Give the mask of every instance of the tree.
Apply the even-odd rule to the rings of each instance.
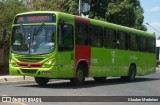
[[[27,10],[24,4],[23,5],[23,0],[19,1],[21,0],[1,0],[0,3],[0,14],[1,12],[0,19],[0,44],[1,56],[3,56],[3,59],[0,59],[4,61],[4,64],[0,65],[2,68],[2,70],[0,70],[1,74],[3,71],[3,73],[7,73],[8,71],[8,63],[9,55],[8,57],[9,53],[10,39],[11,33],[12,31],[11,30],[13,19],[17,13],[23,12]],[[8,36],[5,39],[3,38],[6,34]]]
[[[109,0],[92,0],[88,1],[90,4],[91,8],[88,14],[89,16],[89,18],[99,19],[102,20],[106,20],[106,16],[108,4],[109,4]]]
[[[44,11],[63,11],[61,7],[62,3],[63,5],[64,0],[28,0],[30,1],[27,0],[26,3],[29,10]]]
[[[89,14],[90,17],[92,18],[96,18],[107,21],[113,23],[121,25],[138,29],[146,31],[147,29],[143,24],[144,18],[143,13],[144,13],[143,9],[140,4],[140,1],[138,0],[100,0],[93,0],[89,3],[93,4],[91,6],[91,10]]]
[[[117,24],[121,25],[138,29],[146,31],[147,29],[143,24],[144,18],[143,13],[144,13],[143,9],[140,4],[140,1],[138,0],[82,0],[89,3],[91,7],[90,11],[86,14],[89,15],[89,18],[99,19],[102,20]],[[62,9],[63,7],[65,11],[66,9],[66,12],[74,14],[76,9],[77,11],[78,9],[78,0],[66,0],[62,5]]]
[[[1,39],[0,42],[0,47],[5,46],[5,49],[8,49],[9,48],[9,44],[11,32],[11,28],[13,20],[13,19],[17,13],[23,12],[28,10],[27,9],[24,4],[23,1],[24,0],[3,0],[1,1],[0,2],[0,14],[1,12],[0,19],[0,33],[2,41]],[[6,39],[2,39],[3,36],[5,36],[4,33],[4,31],[7,36]]]
[[[13,20],[13,17],[18,13],[23,12],[27,10],[24,4],[23,5],[23,1],[15,0],[4,0],[0,2],[0,11],[1,15],[0,16],[0,26],[1,30],[3,28],[9,28],[10,27],[11,29],[11,24]]]
[[[6,43],[2,41],[4,41],[5,40],[0,41],[0,43],[5,43],[5,45],[8,49],[9,45],[9,36],[11,35],[11,25],[13,21],[14,16],[18,13],[21,12],[23,12],[27,10],[24,4],[23,5],[23,1],[17,0],[4,0],[0,1],[0,14],[1,12],[0,19],[0,29],[1,35],[0,33],[1,37],[1,40],[3,35],[4,37],[3,33],[5,29],[6,31],[7,36],[8,34],[8,39],[6,39],[7,42]],[[6,45],[7,43],[8,45]]]
[[[11,26],[14,16],[18,13],[23,12],[27,10],[24,4],[23,5],[23,1],[15,0],[2,0],[0,3],[0,14],[1,12],[0,19],[0,28],[1,32],[5,29],[7,29],[7,33],[10,33],[11,31]]]
[[[135,9],[135,13],[136,17],[134,28],[142,30],[147,31],[147,28],[144,24],[143,26],[144,16],[143,15],[144,11],[140,4],[140,1],[138,0],[131,0],[131,1],[134,5]]]
[[[65,1],[61,4],[61,8],[63,8],[63,11],[68,13],[76,15],[75,14],[79,15],[78,14],[78,2],[79,4],[78,0],[62,0]]]

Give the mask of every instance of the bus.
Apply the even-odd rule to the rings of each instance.
[[[12,26],[11,47],[10,52],[9,69],[10,75],[32,76],[35,78],[35,82],[42,86],[46,85],[50,79],[69,79],[73,84],[78,85],[82,85],[84,82],[86,77],[93,77],[95,81],[102,81],[106,80],[106,77],[119,77],[124,80],[133,81],[136,76],[141,76],[153,73],[155,72],[156,62],[155,39],[156,39],[154,34],[149,33],[131,28],[102,21],[92,19],[82,18],[82,17],[60,12],[50,11],[35,11],[31,12],[20,13],[15,16]]]

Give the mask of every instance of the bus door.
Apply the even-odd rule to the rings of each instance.
[[[58,61],[57,65],[58,63],[57,72],[57,76],[61,78],[72,77],[73,77],[74,73],[74,35],[73,22],[68,22],[70,21],[64,22],[64,21],[61,23],[59,23],[58,28],[58,60],[56,61]]]

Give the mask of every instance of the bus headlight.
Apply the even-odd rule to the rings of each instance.
[[[43,68],[50,68],[55,61],[55,59],[53,58],[47,61],[47,62],[43,64]]]
[[[12,59],[10,62],[11,65],[15,67],[18,67],[17,63]]]

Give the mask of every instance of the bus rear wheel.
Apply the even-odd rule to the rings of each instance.
[[[45,86],[49,81],[49,78],[37,77],[33,77],[35,78],[35,82],[41,86]]]
[[[131,65],[129,69],[129,73],[127,78],[129,82],[130,81],[134,81],[135,80],[136,72],[136,67],[133,65]]]
[[[80,64],[77,68],[76,75],[76,77],[71,79],[70,80],[71,83],[75,85],[82,85],[84,83],[85,79],[85,75],[84,70],[85,70],[83,66],[81,65]]]
[[[129,69],[129,71],[128,76],[121,76],[121,79],[124,80],[130,81],[130,82],[135,80],[136,72],[136,67],[133,65],[131,65]]]

